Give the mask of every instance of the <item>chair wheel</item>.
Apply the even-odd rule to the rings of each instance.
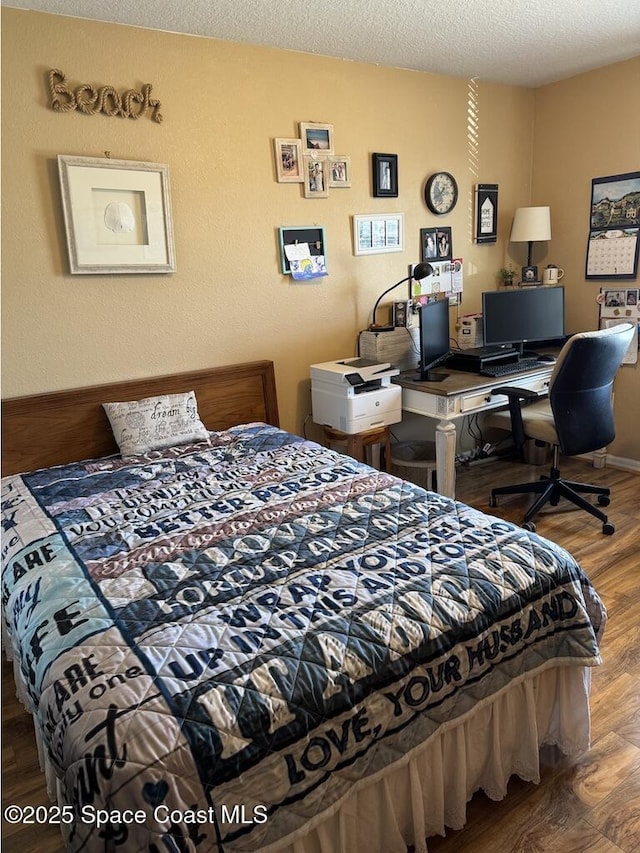
[[[611,522],[607,522],[603,524],[602,531],[604,535],[612,535],[615,531],[615,527]]]
[[[598,505],[603,506],[608,506],[610,503],[610,497],[605,495],[600,495],[597,497],[597,501]]]
[[[528,522],[523,523],[522,528],[530,532],[534,532],[536,531],[536,527],[534,523],[530,521]]]
[[[489,506],[492,508],[496,508],[498,505],[497,499],[495,496],[491,495],[489,501]]]

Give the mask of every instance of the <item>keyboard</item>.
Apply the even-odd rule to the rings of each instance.
[[[482,367],[480,374],[493,377],[499,377],[522,373],[537,368],[545,367],[537,358],[523,358],[518,361],[509,363],[488,364]]]

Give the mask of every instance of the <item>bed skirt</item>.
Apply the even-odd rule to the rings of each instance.
[[[310,822],[299,832],[262,849],[259,853],[348,853],[355,850],[367,850],[373,853],[405,853],[412,844],[416,853],[428,853],[428,836],[445,835],[445,828],[460,829],[465,825],[467,803],[476,791],[482,790],[494,801],[506,796],[508,780],[515,774],[525,781],[540,782],[539,750],[544,745],[557,746],[565,755],[578,755],[590,747],[589,668],[574,665],[545,666],[519,679],[439,730],[429,741],[418,746],[390,768],[356,786],[347,796]],[[34,716],[38,751],[50,798],[62,804],[54,771],[48,761]],[[20,678],[16,676],[17,698],[24,699]]]
[[[460,829],[465,825],[467,803],[480,788],[494,801],[506,796],[508,779],[515,774],[523,780],[538,783],[540,779],[539,749],[544,745],[556,746],[566,755],[579,755],[590,746],[590,723],[589,700],[590,668],[573,665],[542,668],[506,688],[448,726],[441,727],[437,734],[376,778],[371,779],[305,827],[305,834],[287,839],[263,849],[262,853],[343,853],[357,849],[383,853],[406,853],[408,846],[413,845],[416,853],[428,853],[428,836],[445,835],[445,828]]]

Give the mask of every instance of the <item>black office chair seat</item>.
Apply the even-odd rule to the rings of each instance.
[[[503,387],[493,389],[492,394],[505,394],[509,400],[509,411],[488,415],[486,425],[511,429],[516,446],[523,458],[524,444],[527,438],[553,445],[553,457],[549,475],[537,481],[494,488],[491,493],[490,506],[496,508],[498,496],[514,494],[532,494],[538,496],[525,514],[523,525],[526,529],[535,530],[534,517],[546,503],[556,507],[562,497],[602,521],[602,533],[612,535],[616,530],[604,512],[582,495],[595,495],[600,508],[610,504],[610,488],[566,480],[560,474],[560,454],[574,456],[595,451],[608,445],[615,437],[612,391],[616,373],[633,337],[635,327],[626,323],[606,329],[574,335],[567,342],[560,353],[551,377],[548,398],[540,401],[536,394],[526,389]]]

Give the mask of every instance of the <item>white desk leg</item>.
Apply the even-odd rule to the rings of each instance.
[[[456,440],[456,428],[453,421],[440,421],[435,429],[436,463],[437,489],[439,493],[451,498],[455,498],[455,462]]]

